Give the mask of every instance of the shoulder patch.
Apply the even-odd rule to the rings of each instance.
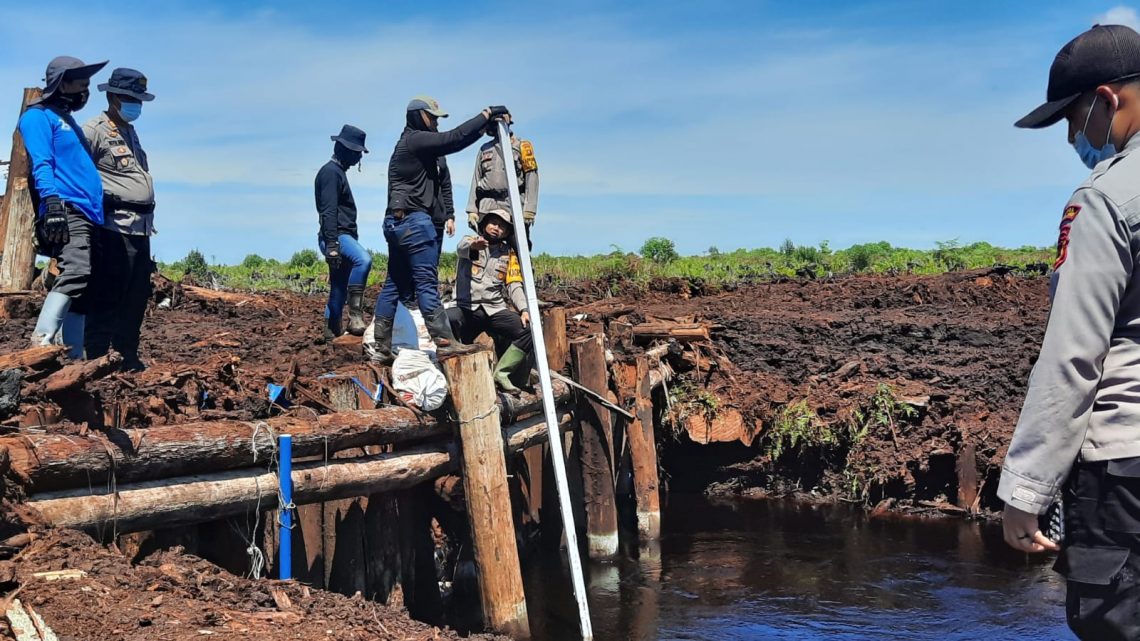
[[[1065,209],[1060,225],[1056,259],[1053,265],[1054,272],[1061,267],[1067,258],[1067,250],[1069,241],[1071,225],[1078,215],[1081,210],[1081,206],[1069,204]]]
[[[517,255],[514,250],[511,250],[509,255],[508,266],[506,277],[506,284],[522,283],[523,281],[521,266]]]
[[[522,140],[519,147],[520,151],[520,158],[524,173],[534,172],[538,169],[537,161],[535,155],[533,145],[529,140]]]

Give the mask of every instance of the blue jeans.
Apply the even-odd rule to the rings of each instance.
[[[338,238],[342,260],[339,269],[334,273],[330,271],[330,292],[325,311],[325,318],[329,328],[336,332],[340,331],[343,312],[347,297],[347,290],[350,285],[365,286],[372,264],[371,254],[354,238],[346,234],[340,234]],[[323,238],[318,238],[321,253],[326,254],[326,244]]]
[[[435,226],[436,238],[435,245],[435,257],[437,268],[442,252],[442,248],[445,235],[445,227],[441,226]]]
[[[397,302],[417,300],[422,315],[426,318],[443,308],[439,297],[438,266],[440,240],[431,218],[426,212],[410,212],[402,220],[390,215],[385,217],[383,227],[388,246],[388,267],[386,280],[376,303],[375,314],[376,319],[394,319]]]

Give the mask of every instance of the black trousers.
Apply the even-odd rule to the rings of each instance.
[[[474,341],[480,333],[486,332],[494,341],[497,353],[501,355],[512,344],[530,355],[533,344],[530,330],[522,325],[520,314],[509,310],[505,310],[489,315],[481,309],[469,310],[454,307],[447,310],[453,333],[461,341],[468,344]]]
[[[90,312],[91,294],[90,290],[93,282],[93,261],[100,240],[98,228],[79,210],[69,206],[67,210],[67,219],[69,231],[69,240],[55,255],[59,275],[54,281],[51,291],[67,295],[73,300],[70,311],[79,314],[85,314]]]
[[[1074,468],[1065,489],[1065,540],[1054,568],[1067,578],[1066,612],[1068,625],[1080,639],[1091,641],[1134,641],[1140,638],[1140,503],[1140,457],[1103,462],[1089,463],[1079,462]]]
[[[127,367],[138,366],[139,338],[143,321],[152,291],[150,280],[154,265],[151,257],[149,236],[123,234],[99,227],[100,242],[93,256],[93,282],[90,291],[91,298],[85,333],[85,348],[88,359],[105,355],[111,347],[123,355]]]

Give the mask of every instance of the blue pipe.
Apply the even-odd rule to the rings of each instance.
[[[291,435],[285,434],[279,436],[278,461],[281,502],[279,509],[279,523],[280,527],[278,559],[279,563],[278,578],[282,580],[292,579],[291,559],[292,545],[292,486],[291,473],[292,439]]]

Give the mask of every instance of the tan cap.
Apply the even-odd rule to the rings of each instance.
[[[408,105],[407,111],[414,111],[423,110],[434,116],[441,118],[448,117],[448,113],[442,109],[438,101],[431,97],[426,95],[418,95],[411,100]]]

